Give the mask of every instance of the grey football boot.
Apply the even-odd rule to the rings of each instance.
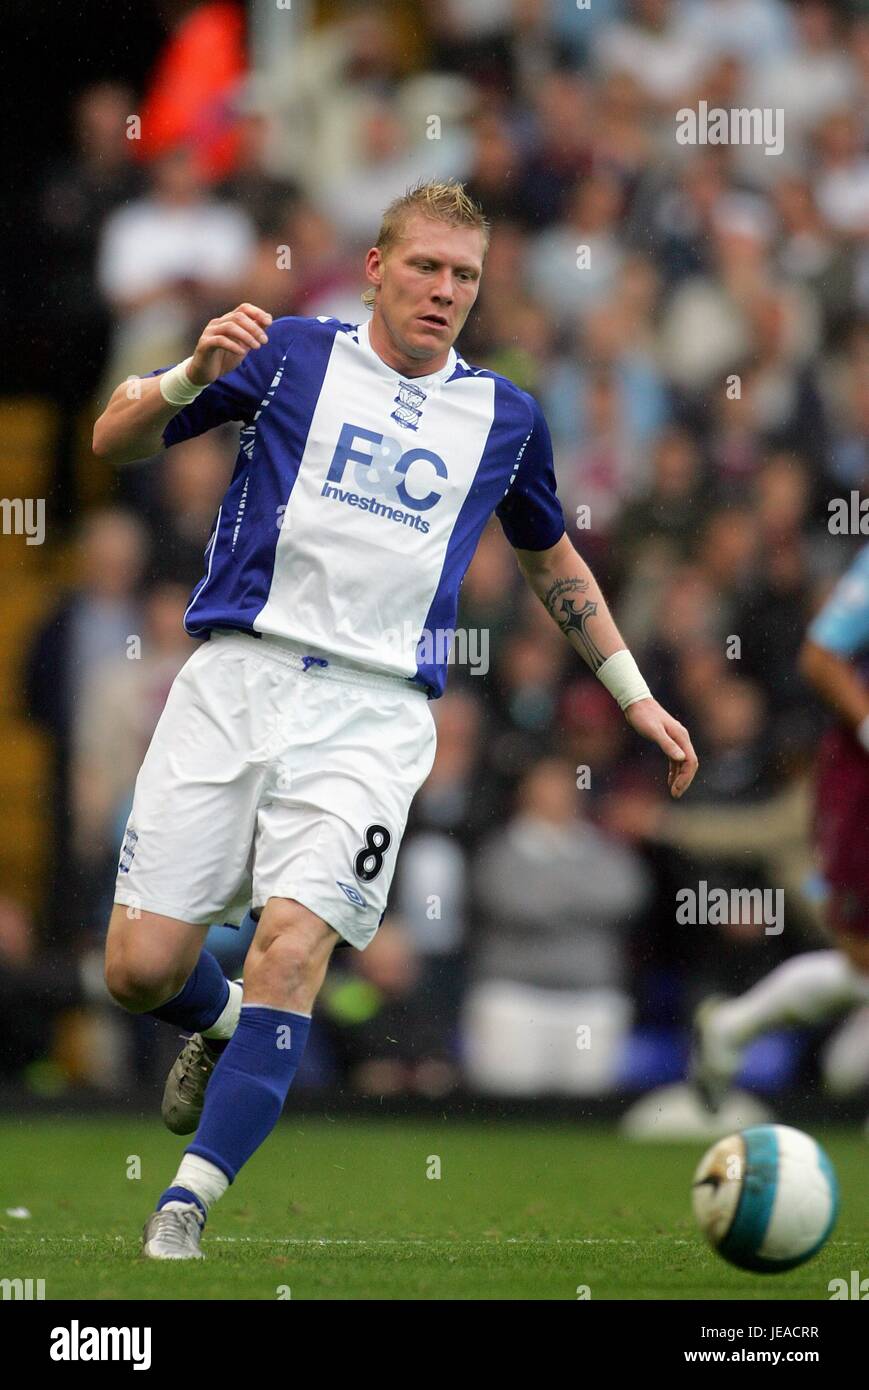
[[[146,1258],[172,1260],[205,1258],[199,1244],[205,1221],[196,1208],[191,1205],[167,1207],[153,1213],[146,1222],[143,1233],[143,1254]]]
[[[187,1041],[168,1075],[164,1090],[161,1109],[163,1121],[169,1130],[179,1136],[196,1132],[201,1116],[208,1082],[223,1049],[211,1047],[209,1040],[195,1032]],[[243,986],[243,980],[239,978],[230,983]]]
[[[165,1085],[161,1109],[163,1121],[169,1130],[178,1135],[190,1134],[196,1131],[201,1117],[208,1082],[220,1055],[200,1033],[194,1033],[186,1042],[170,1071]]]

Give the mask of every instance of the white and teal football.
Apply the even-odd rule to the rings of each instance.
[[[787,1271],[810,1259],[827,1241],[838,1213],[838,1184],[831,1162],[822,1147],[808,1135],[789,1126],[766,1124],[749,1128],[718,1141],[705,1155],[695,1171],[692,1193],[694,1212],[700,1229],[721,1256],[740,1268],[763,1273]]]

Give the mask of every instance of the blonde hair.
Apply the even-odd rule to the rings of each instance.
[[[383,214],[379,234],[375,244],[384,256],[401,238],[407,217],[417,212],[453,227],[476,227],[483,235],[483,257],[488,249],[490,225],[478,203],[467,193],[463,184],[450,180],[445,182],[420,180],[387,207]],[[367,308],[372,309],[376,298],[376,287],[370,286],[360,295]]]

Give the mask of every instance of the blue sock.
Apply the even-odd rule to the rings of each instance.
[[[202,1117],[195,1139],[184,1152],[198,1155],[216,1165],[232,1182],[240,1169],[267,1137],[276,1124],[305,1047],[311,1021],[308,1016],[258,1005],[242,1005],[238,1026],[215,1068],[208,1085]]]
[[[157,1204],[158,1211],[169,1202],[182,1202],[195,1205],[201,1214],[204,1222],[207,1218],[207,1208],[199,1197],[188,1189],[180,1186],[173,1186],[163,1192]]]
[[[203,949],[193,971],[181,991],[171,999],[149,1013],[153,1018],[196,1032],[211,1027],[223,1011],[229,998],[229,984],[216,958]]]

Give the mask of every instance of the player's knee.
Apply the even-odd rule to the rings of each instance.
[[[312,990],[315,995],[336,936],[319,918],[302,905],[287,899],[271,899],[264,910],[257,935],[245,968],[245,979],[265,987],[270,994],[305,997]]]
[[[144,1013],[158,1007],[179,992],[185,983],[185,978],[179,978],[177,970],[166,967],[163,963],[136,950],[125,949],[107,952],[105,964],[105,979],[108,990],[118,1004],[130,1013]]]
[[[291,992],[301,987],[308,981],[314,970],[315,955],[308,941],[292,933],[278,932],[265,943],[259,957],[257,976],[266,984]]]

